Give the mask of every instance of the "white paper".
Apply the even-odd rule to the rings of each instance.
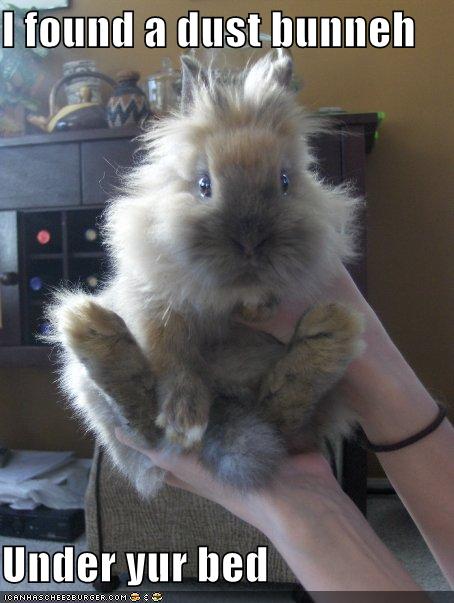
[[[41,504],[54,509],[82,508],[84,503],[84,496],[88,480],[89,467],[86,460],[76,460],[73,452],[57,452],[13,450],[9,461],[6,466],[0,469],[0,503],[6,503],[17,509],[33,509]]]
[[[74,452],[58,452],[34,451],[12,450],[11,457],[6,466],[0,469],[0,482],[12,484],[16,484],[37,477],[64,465],[74,457]]]
[[[41,504],[54,509],[83,508],[85,492],[88,482],[89,469],[91,464],[90,459],[70,459],[65,465],[46,472],[39,477],[18,482],[10,481],[0,481],[0,503],[7,503],[13,508],[30,510],[35,508]]]

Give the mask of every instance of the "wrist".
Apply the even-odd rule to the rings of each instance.
[[[438,412],[436,403],[403,359],[395,358],[392,362],[373,359],[366,357],[351,364],[345,384],[352,407],[357,414],[360,423],[368,438],[374,443],[386,444],[396,442],[412,435],[422,429],[432,421]]]
[[[362,515],[350,499],[346,496],[337,484],[335,488],[330,484],[309,485],[313,492],[274,498],[272,502],[272,529],[268,529],[265,533],[296,575],[304,584],[308,590],[365,590],[414,590],[419,588],[372,530]]]
[[[261,530],[273,543],[277,548],[299,546],[304,542],[309,542],[312,537],[317,538],[317,533],[326,518],[340,513],[351,504],[348,498],[331,472],[328,474],[316,475],[308,473],[298,476],[295,480],[286,482],[279,480],[270,494],[262,499]]]

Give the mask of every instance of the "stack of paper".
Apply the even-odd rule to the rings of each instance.
[[[8,503],[12,507],[18,509],[32,509],[41,504],[54,509],[83,508],[83,501],[88,479],[90,461],[86,459],[75,459],[73,452],[53,452],[13,450],[11,458],[6,466],[0,469],[0,503]]]

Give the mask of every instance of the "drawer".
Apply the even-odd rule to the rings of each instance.
[[[137,162],[138,156],[137,152],[138,144],[133,139],[122,139],[85,142],[81,144],[82,180],[82,203],[86,205],[98,205],[103,203],[113,196],[121,182],[121,177],[127,168]]]
[[[81,204],[80,179],[79,146],[76,142],[40,145],[8,147],[0,149],[0,209],[15,208],[68,206]]]

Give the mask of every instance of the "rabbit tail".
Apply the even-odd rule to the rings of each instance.
[[[251,410],[240,407],[224,400],[221,408],[219,403],[212,408],[209,424],[203,442],[201,453],[201,461],[218,480],[243,492],[264,488],[271,480],[280,464],[286,455],[286,449],[277,429]]]

